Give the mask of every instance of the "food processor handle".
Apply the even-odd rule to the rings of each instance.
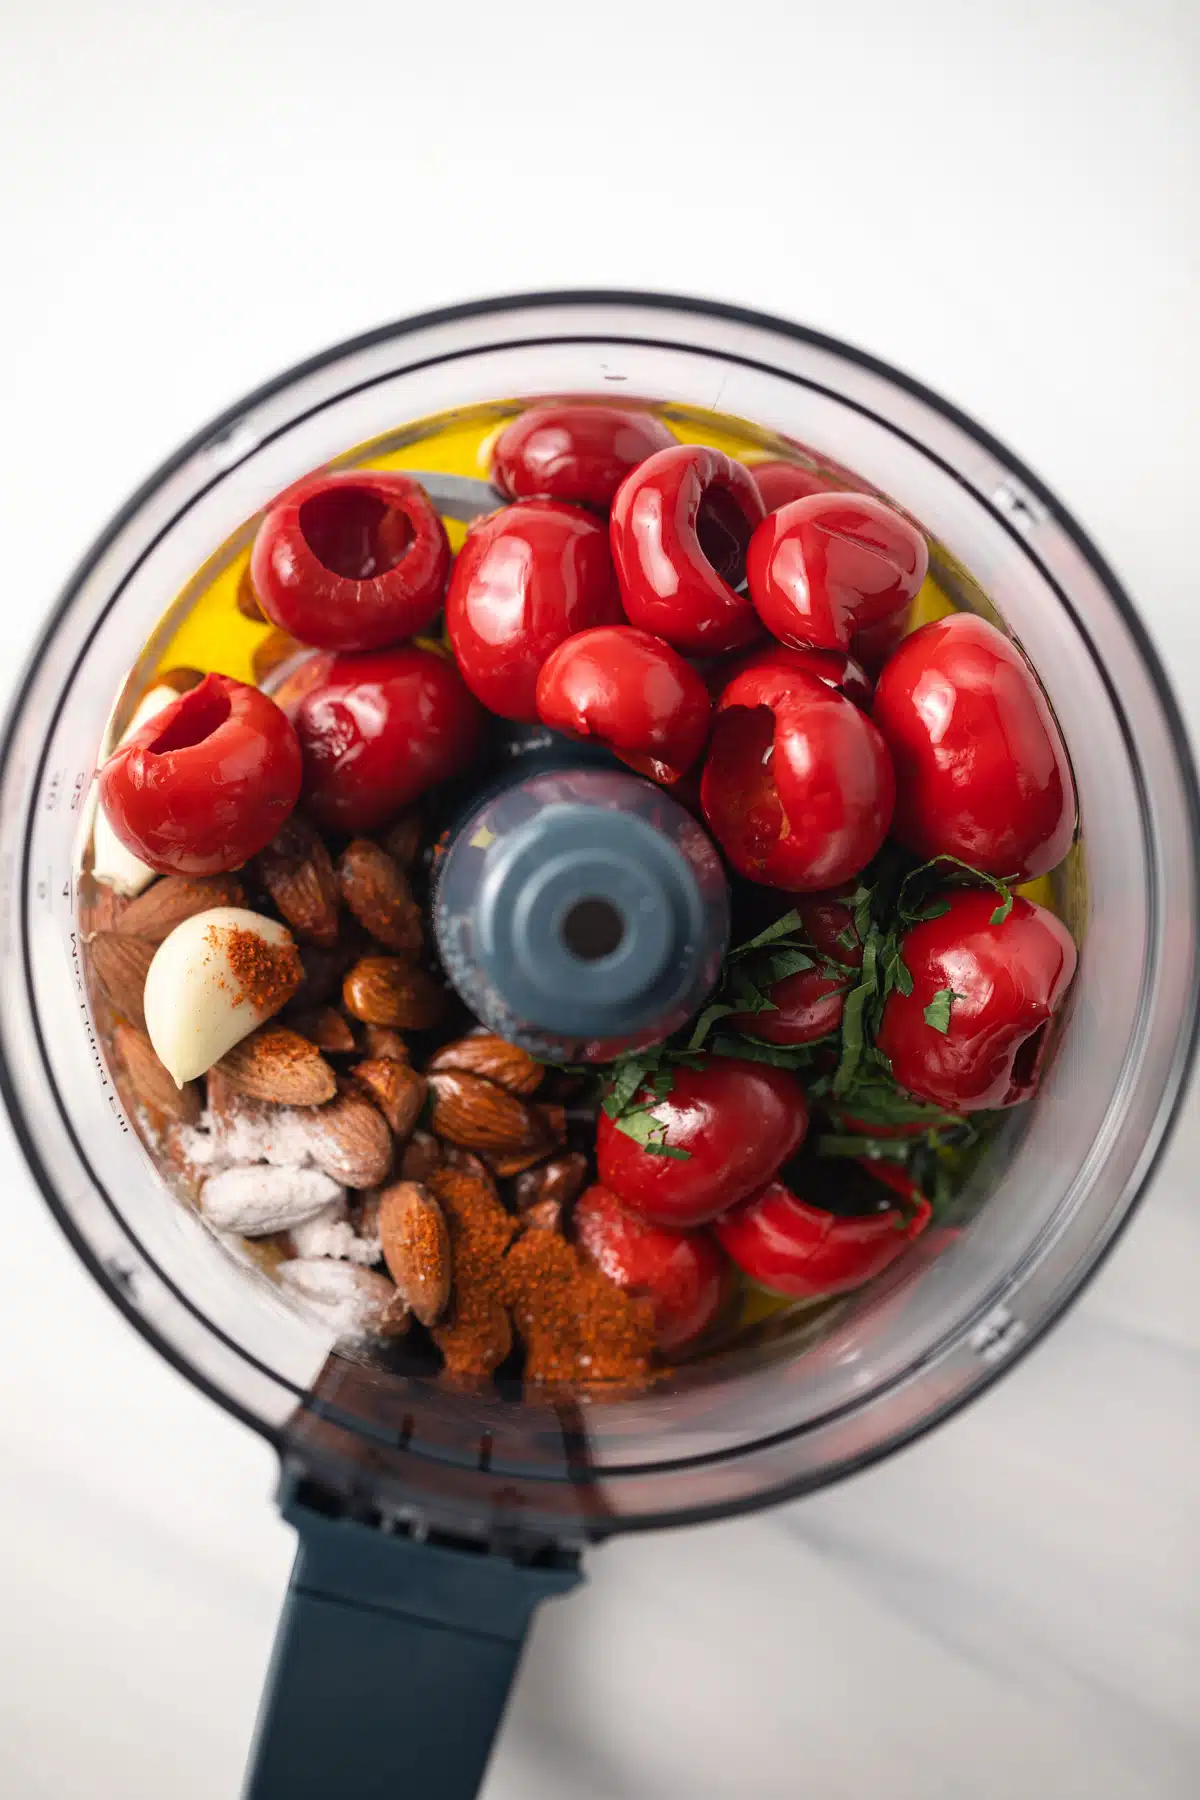
[[[584,1579],[573,1553],[554,1550],[534,1565],[463,1543],[417,1539],[315,1507],[302,1487],[284,1498],[283,1511],[301,1537],[256,1730],[243,1800],[470,1800],[478,1793],[535,1608],[542,1600],[567,1591]]]

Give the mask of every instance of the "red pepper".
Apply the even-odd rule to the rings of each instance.
[[[814,968],[790,974],[762,989],[774,1010],[759,1012],[736,1012],[726,1022],[733,1029],[780,1046],[793,1046],[813,1042],[837,1030],[842,1022],[845,996],[855,979],[849,974],[831,975]]]
[[[876,689],[873,716],[890,749],[896,769],[898,797],[893,830],[900,842],[924,858],[949,853],[990,874],[1025,880],[1051,871],[1071,846],[1076,818],[1076,792],[1062,736],[1032,669],[1012,642],[987,621],[964,612],[925,625],[908,637],[887,663]]]
[[[581,1250],[605,1276],[630,1294],[649,1297],[653,1301],[657,1344],[662,1352],[673,1352],[697,1338],[716,1319],[730,1290],[730,1266],[708,1234],[696,1231],[681,1231],[650,1225],[622,1206],[616,1195],[601,1185],[592,1185],[578,1198],[572,1217],[572,1231]]]
[[[478,752],[484,717],[450,657],[411,645],[369,653],[320,656],[317,670],[308,670],[298,698],[289,708],[303,755],[305,805],[316,823],[325,829],[354,833],[372,831],[431,787],[465,770]]]
[[[805,891],[823,890],[859,872],[879,850],[887,833],[894,802],[894,777],[885,744],[872,723],[846,696],[807,673],[778,665],[773,659],[734,678],[722,696],[702,781],[702,800],[707,821],[739,874],[766,885]]]
[[[473,523],[455,563],[446,600],[446,626],[456,659],[469,688],[489,710],[509,719],[537,722],[536,689],[539,672],[550,653],[573,634],[592,627],[624,622],[605,525],[586,510],[554,501],[532,499],[499,510]]]
[[[596,1151],[599,1180],[629,1208],[651,1223],[680,1228],[703,1224],[763,1184],[798,1148],[807,1130],[808,1110],[803,1090],[789,1072],[743,1060],[710,1055],[697,1070],[681,1066],[673,1070],[673,1087],[659,1102],[647,1088],[638,1095],[637,1104],[651,1108],[651,1125],[668,1148],[688,1152],[681,1160],[644,1147],[601,1111],[598,1122]]]
[[[607,513],[619,485],[628,473],[651,455],[677,442],[668,427],[652,414],[638,410],[590,404],[568,403],[535,407],[525,411],[498,435],[492,453],[492,479],[514,499],[549,498]]]
[[[795,649],[773,642],[724,659],[706,669],[705,679],[717,700],[736,676],[752,670],[769,669],[802,671],[841,691],[863,710],[869,710],[873,694],[873,685],[859,662],[845,652],[813,649]]]
[[[795,500],[817,494],[835,491],[835,484],[826,477],[801,465],[781,460],[770,460],[751,465],[751,470],[768,514]]]
[[[573,738],[593,738],[609,746],[626,764],[657,781],[671,783],[681,778],[705,749],[711,721],[711,704],[705,683],[692,667],[663,640],[629,626],[609,626],[578,633],[563,642],[544,664],[537,685],[537,710],[544,724]]]
[[[748,598],[734,591],[744,578],[746,551],[755,528],[763,518],[763,504],[752,474],[745,466],[714,449],[679,444],[651,456],[626,478],[612,503],[611,542],[625,611],[632,624],[658,635],[682,651],[703,657],[741,648],[761,636],[761,627]]]
[[[1005,1107],[1030,1099],[1035,1091],[1049,1046],[1050,1022],[1063,1003],[1075,970],[1078,952],[1069,931],[1054,914],[1020,896],[1014,896],[1011,910],[1000,923],[991,922],[1001,903],[992,890],[954,889],[935,897],[947,910],[912,927],[901,940],[901,955],[913,979],[910,995],[894,989],[886,1002],[877,1039],[878,1048],[890,1059],[894,1081],[919,1097],[954,1112]]]
[[[444,526],[423,487],[406,473],[363,470],[318,473],[294,485],[267,510],[256,536],[250,567],[253,588],[263,611],[274,624],[302,642],[330,650],[370,650],[399,642],[429,627],[441,609],[452,557]]]
[[[928,568],[928,551],[923,534],[890,507],[868,495],[826,493],[798,500],[769,515],[755,532],[746,557],[746,571],[751,597],[761,620],[778,640],[791,646],[848,650],[855,634],[887,622],[906,609],[923,582]]]
[[[842,1215],[808,1204],[779,1180],[772,1181],[715,1223],[713,1230],[721,1246],[750,1279],[772,1292],[798,1299],[817,1299],[855,1290],[885,1271],[927,1227],[933,1210],[908,1176],[899,1168],[888,1163],[857,1159],[871,1177],[896,1193],[903,1204],[864,1215]]]
[[[295,805],[301,786],[301,755],[293,727],[275,702],[254,688],[218,673],[209,676],[156,714],[106,762],[99,774],[99,795],[106,817],[123,845],[158,873],[207,875],[235,869],[276,835]]]

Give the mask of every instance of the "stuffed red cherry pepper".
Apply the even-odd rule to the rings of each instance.
[[[610,626],[578,633],[564,642],[545,662],[536,686],[539,718],[551,728],[578,739],[592,738],[609,746],[628,765],[658,781],[672,784],[696,762],[707,742],[712,712],[708,691],[700,675],[664,640],[629,626]]]
[[[797,500],[770,514],[756,530],[746,556],[746,574],[753,605],[764,624],[782,644],[848,651],[857,633],[879,626],[905,612],[928,573],[928,552],[923,534],[890,507],[868,495],[825,493]]]
[[[626,478],[613,501],[610,536],[624,608],[630,622],[691,655],[716,655],[748,645],[762,634],[750,599],[735,591],[744,578],[746,552],[754,529],[764,517],[761,497],[750,470],[717,450],[679,444],[651,456]]]
[[[621,1204],[616,1195],[600,1185],[592,1185],[578,1198],[572,1217],[572,1231],[582,1251],[604,1275],[628,1292],[652,1299],[658,1349],[671,1353],[697,1338],[715,1320],[729,1291],[730,1265],[709,1236],[699,1231],[682,1231],[649,1224]]]
[[[632,469],[676,441],[666,425],[646,411],[595,404],[561,403],[530,408],[502,430],[495,442],[491,458],[493,481],[514,499],[549,498],[606,513],[619,486]]]

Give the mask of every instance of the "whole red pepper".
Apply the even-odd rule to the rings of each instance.
[[[772,1181],[716,1222],[713,1228],[720,1245],[750,1279],[772,1292],[798,1299],[816,1299],[853,1291],[885,1271],[927,1227],[933,1209],[906,1174],[894,1165],[862,1159],[860,1165],[871,1177],[896,1194],[901,1203],[871,1213],[846,1216],[807,1203],[780,1180]]]
[[[772,1010],[759,1012],[738,1012],[729,1016],[727,1023],[733,1029],[780,1046],[793,1046],[813,1042],[837,1030],[841,1024],[846,993],[854,983],[854,977],[847,974],[833,975],[815,967],[785,976],[761,990],[772,1003]]]
[[[1065,999],[1078,959],[1070,931],[1052,912],[1016,895],[1005,918],[996,917],[1004,909],[992,890],[954,889],[935,897],[946,910],[913,926],[901,939],[901,955],[912,977],[911,994],[894,989],[885,1004],[876,1044],[890,1060],[893,1080],[917,1096],[956,1113],[1011,1106],[1031,1098],[1036,1089],[1049,1046],[1050,1023]]]
[[[478,751],[484,722],[482,712],[450,657],[415,646],[400,646],[390,650],[340,655],[324,653],[298,686],[299,698],[288,705],[303,756],[305,807],[322,828],[350,833],[371,832],[428,789],[466,769]]]
[[[797,463],[774,459],[749,465],[768,515],[794,500],[835,490],[835,484],[824,476]]]
[[[900,842],[923,857],[949,853],[988,873],[1025,880],[1050,871],[1063,859],[1073,839],[1077,808],[1075,788],[1063,739],[1034,673],[1016,646],[991,624],[971,614],[959,613],[923,626],[907,638],[886,664],[876,689],[873,716],[890,749],[896,770],[898,795],[893,830]]]
[[[749,599],[735,591],[745,574],[745,557],[752,533],[763,517],[763,503],[750,470],[719,451],[700,446],[676,445],[653,454],[624,480],[612,504],[611,540],[624,608],[631,623],[661,637],[680,650],[696,656],[715,655],[745,646],[761,636],[761,628]]]
[[[629,766],[659,782],[672,783],[681,778],[701,754],[708,739],[712,711],[708,691],[701,676],[665,641],[630,626],[608,626],[577,633],[558,647],[543,665],[536,691],[538,715],[547,726],[573,738],[593,738],[609,746]]]
[[[886,836],[894,804],[894,777],[885,744],[872,723],[846,696],[802,670],[789,669],[771,660],[734,678],[722,696],[702,780],[702,801],[707,821],[738,873],[766,885],[805,891],[823,890],[860,871],[877,852]]]
[[[798,1148],[807,1130],[808,1110],[803,1090],[789,1072],[741,1059],[711,1056],[698,1068],[674,1068],[672,1090],[658,1102],[647,1088],[641,1091],[636,1104],[648,1107],[650,1124],[668,1150],[687,1153],[678,1158],[644,1147],[602,1111],[599,1117],[596,1150],[599,1179],[623,1204],[651,1223],[682,1228],[710,1220],[766,1181]]]
[[[789,648],[775,641],[735,655],[723,658],[706,669],[705,678],[715,699],[719,699],[734,678],[751,670],[800,670],[841,691],[862,709],[869,710],[874,686],[857,660],[843,651]]]
[[[458,665],[469,688],[490,711],[514,720],[537,722],[536,690],[539,673],[549,654],[576,631],[624,622],[605,523],[580,508],[546,500],[518,502],[475,521],[456,559],[447,594],[446,627]]]
[[[653,1302],[657,1346],[663,1352],[673,1352],[697,1338],[717,1317],[730,1290],[730,1266],[711,1238],[703,1232],[675,1230],[649,1224],[624,1207],[615,1195],[601,1185],[592,1185],[578,1198],[572,1217],[572,1231],[581,1250],[604,1275],[631,1294],[649,1297]]]
[[[492,475],[496,483],[513,499],[548,498],[607,513],[619,485],[628,473],[651,455],[677,442],[667,425],[646,411],[593,404],[563,403],[531,407],[500,432],[492,451]]]
[[[157,713],[110,757],[98,774],[99,796],[107,819],[122,844],[158,873],[207,875],[235,869],[276,835],[295,805],[301,787],[301,754],[292,725],[274,701],[254,688],[215,672]]]
[[[856,634],[880,625],[903,613],[924,581],[929,564],[924,535],[893,509],[869,495],[825,493],[797,500],[768,516],[754,533],[746,558],[747,579],[754,606],[766,627],[784,644],[848,651]]]
[[[328,650],[370,650],[399,642],[427,628],[440,612],[451,564],[451,553],[445,529],[428,495],[416,480],[404,473],[364,470],[316,473],[291,487],[267,510],[256,536],[250,566],[253,588],[264,613],[277,626],[304,643]]]

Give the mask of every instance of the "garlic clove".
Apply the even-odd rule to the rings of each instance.
[[[216,907],[180,922],[159,946],[147,972],[143,1000],[147,1031],[156,1054],[179,1086],[205,1071],[279,1009],[299,985],[303,973],[291,933],[280,923],[243,908]],[[258,939],[268,954],[254,970],[253,992],[244,977],[248,936]]]
[[[143,891],[158,874],[132,853],[119,839],[109,823],[102,807],[95,803],[95,788],[93,784],[92,794],[95,816],[92,840],[93,856],[91,873],[96,881],[113,889],[122,896],[132,897]],[[114,749],[125,743],[156,714],[180,696],[176,690],[163,684],[151,688],[140,701]]]

